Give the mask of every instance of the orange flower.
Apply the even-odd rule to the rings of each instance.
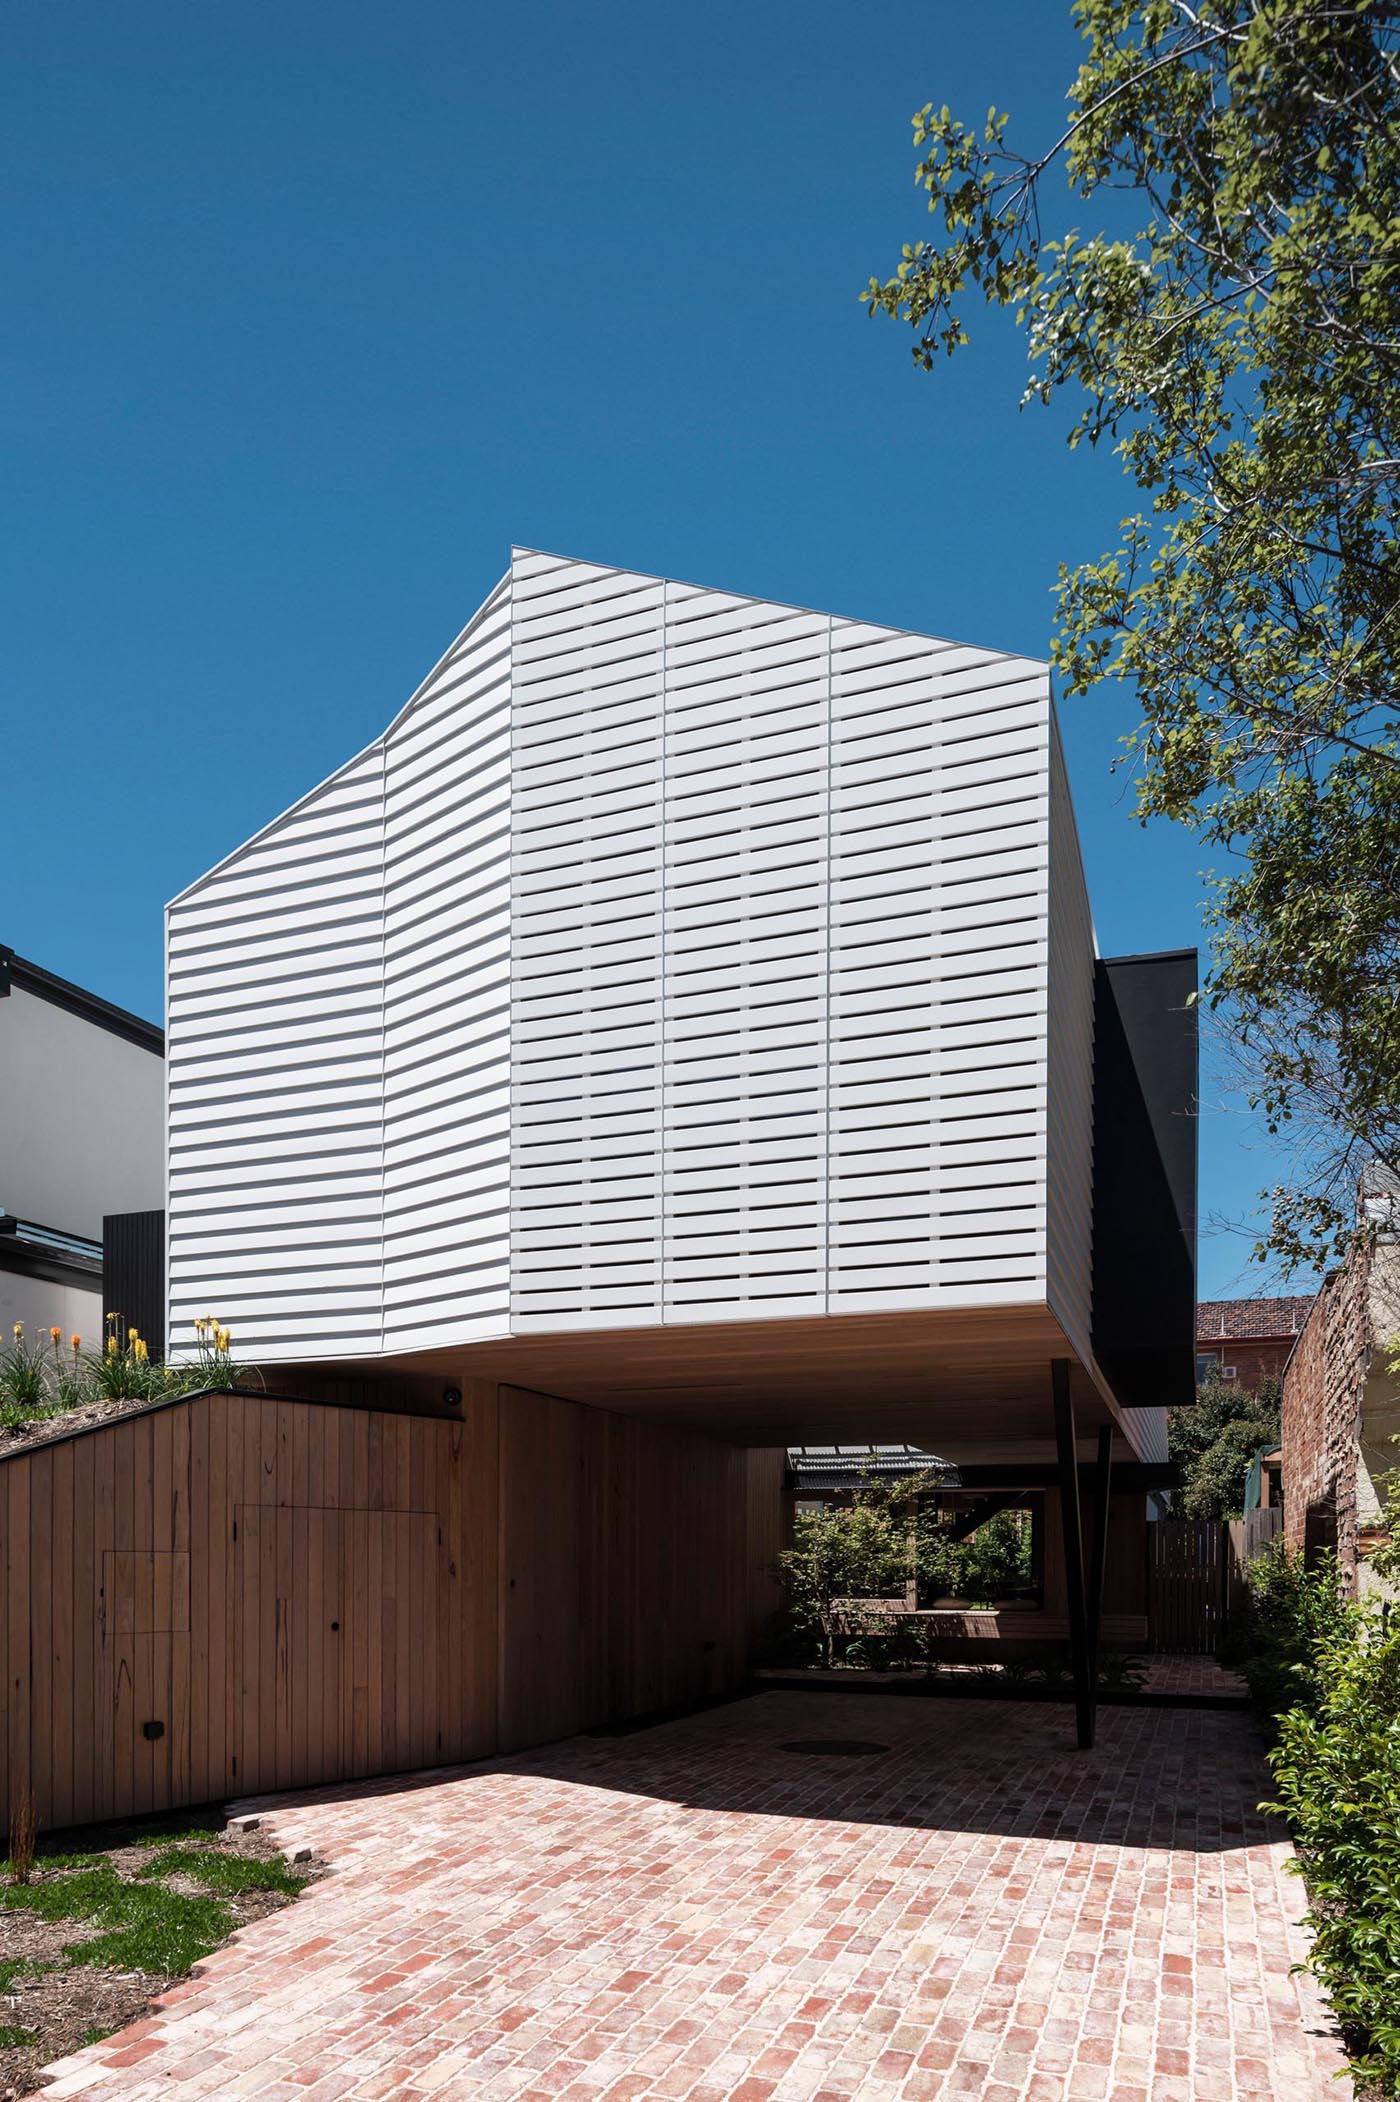
[[[61,1334],[61,1328],[56,1325],[51,1327],[50,1331],[51,1339],[55,1346],[58,1344]]]
[[[81,1334],[75,1333],[70,1336],[70,1343],[73,1353],[77,1354],[80,1348],[81,1342]]]

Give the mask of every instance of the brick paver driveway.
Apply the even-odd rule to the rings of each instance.
[[[248,1927],[145,2023],[65,2063],[53,2095],[115,2097],[506,2098],[559,2102],[722,2102],[977,2096],[984,2102],[1229,2102],[1245,2096],[1312,2102],[1350,2092],[1329,2078],[1341,2061],[1316,1992],[1289,1972],[1303,1945],[1290,1925],[1304,1902],[1282,1842],[1254,1808],[1266,1779],[1247,1717],[1223,1712],[1106,1710],[1094,1754],[1075,1753],[1067,1709],[1044,1705],[770,1693],[681,1723],[619,1739],[579,1739],[504,1763],[282,1801],[266,1820],[279,1838],[309,1837],[334,1868],[298,1905]],[[799,1754],[790,1740],[865,1738],[890,1749],[858,1758]]]

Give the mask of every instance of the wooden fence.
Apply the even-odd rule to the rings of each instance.
[[[781,1505],[782,1451],[743,1452],[687,1433],[469,1378],[460,1419],[446,1420],[250,1394],[216,1394],[161,1406],[0,1458],[0,1825],[30,1790],[45,1827],[509,1752],[609,1720],[690,1702],[742,1683],[750,1622],[764,1605],[749,1558],[766,1547]]]
[[[1175,1519],[1158,1521],[1147,1526],[1149,1565],[1149,1647],[1153,1652],[1181,1654],[1212,1653],[1219,1648],[1225,1632],[1227,1595],[1224,1529],[1218,1521]]]
[[[1148,1524],[1148,1647],[1156,1653],[1211,1654],[1220,1648],[1233,1615],[1237,1615],[1243,1602],[1247,1561],[1263,1551],[1282,1528],[1283,1510],[1272,1508],[1250,1512],[1240,1521],[1164,1520]]]

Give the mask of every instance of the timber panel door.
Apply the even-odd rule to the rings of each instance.
[[[98,1622],[101,1655],[103,1736],[99,1749],[100,1798],[108,1814],[121,1815],[188,1800],[190,1739],[190,1554],[145,1548],[107,1549],[100,1552]]]
[[[239,1504],[235,1512],[236,1778],[240,1794],[430,1765],[439,1757],[436,1621],[439,1526],[437,1511]]]

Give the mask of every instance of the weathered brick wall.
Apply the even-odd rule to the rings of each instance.
[[[1217,1352],[1221,1363],[1235,1367],[1236,1385],[1254,1392],[1268,1378],[1276,1378],[1282,1373],[1293,1344],[1293,1338],[1283,1340],[1253,1341],[1229,1341],[1213,1343],[1208,1347]]]
[[[1362,1247],[1324,1284],[1297,1344],[1284,1379],[1282,1413],[1283,1478],[1286,1544],[1291,1553],[1302,1553],[1334,1544],[1347,1581],[1355,1587],[1357,1562],[1357,1457],[1363,1397],[1373,1340],[1369,1293],[1372,1251]]]

